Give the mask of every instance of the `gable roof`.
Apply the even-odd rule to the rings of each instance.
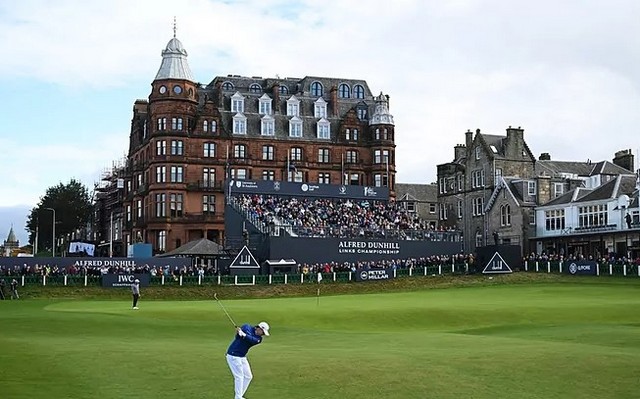
[[[408,199],[426,202],[437,202],[437,188],[436,184],[418,184],[398,183],[395,185],[396,197],[400,201]]]
[[[485,212],[490,210],[495,202],[498,196],[502,190],[505,190],[519,207],[521,205],[522,199],[515,196],[511,189],[511,188],[507,181],[504,177],[500,177],[500,179],[494,189],[490,197],[485,206]]]
[[[609,161],[601,161],[596,163],[577,161],[565,161],[537,160],[535,166],[535,171],[536,175],[547,175],[552,177],[556,177],[562,174],[573,174],[579,176],[585,177],[597,175],[611,175],[630,174],[632,172]]]
[[[162,257],[178,256],[207,255],[221,255],[226,254],[223,247],[219,244],[206,238],[203,238],[191,241],[179,247],[174,250],[158,256]]]

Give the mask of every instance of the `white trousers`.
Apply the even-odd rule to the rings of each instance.
[[[235,395],[234,399],[242,399],[253,377],[250,366],[246,357],[238,357],[227,354],[226,359],[234,379],[234,387]]]

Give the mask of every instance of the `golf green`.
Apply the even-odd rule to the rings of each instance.
[[[528,284],[439,289],[359,295],[316,297],[229,300],[219,299],[237,323],[256,323],[266,319],[271,325],[271,335],[248,353],[255,378],[246,395],[249,399],[430,398],[546,398],[637,398],[640,366],[640,286],[634,282],[622,284]],[[65,398],[151,399],[168,398],[233,398],[233,382],[223,354],[234,335],[233,326],[215,301],[166,301],[141,299],[139,310],[132,310],[126,293],[121,300],[44,300],[0,301],[0,397],[10,399]]]

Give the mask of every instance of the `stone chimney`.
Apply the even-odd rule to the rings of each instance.
[[[272,88],[272,100],[273,98],[272,104],[273,102],[272,108],[273,112],[275,115],[279,114],[280,110],[280,86],[278,82],[275,82]]]
[[[467,130],[467,131],[465,134],[465,145],[468,151],[471,149],[473,141],[473,133],[471,130]],[[480,133],[480,129],[477,129],[476,133]]]
[[[454,160],[459,160],[466,157],[466,146],[463,144],[457,144],[454,148]]]
[[[537,191],[537,195],[536,204],[538,205],[542,205],[550,201],[552,197],[551,188],[551,176],[541,175],[536,178]],[[524,190],[527,189],[525,185]]]
[[[330,99],[332,114],[331,116],[336,117],[338,117],[338,90],[336,85],[333,85],[330,90]]]
[[[545,152],[546,153],[541,153],[540,157],[539,155],[539,160],[551,160],[551,158],[550,154]]]
[[[630,148],[625,150],[621,150],[616,152],[613,161],[614,164],[626,169],[633,173],[634,169],[634,156]]]
[[[510,126],[506,129],[507,135],[505,150],[505,154],[508,158],[515,159],[521,159],[524,148],[523,129],[520,128],[522,127],[514,128]]]

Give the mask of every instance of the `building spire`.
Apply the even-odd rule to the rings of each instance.
[[[173,37],[168,43],[166,47],[162,52],[162,62],[159,70],[154,80],[167,79],[180,79],[195,82],[187,61],[187,53],[179,39],[176,36],[177,26],[175,17],[174,16]]]

